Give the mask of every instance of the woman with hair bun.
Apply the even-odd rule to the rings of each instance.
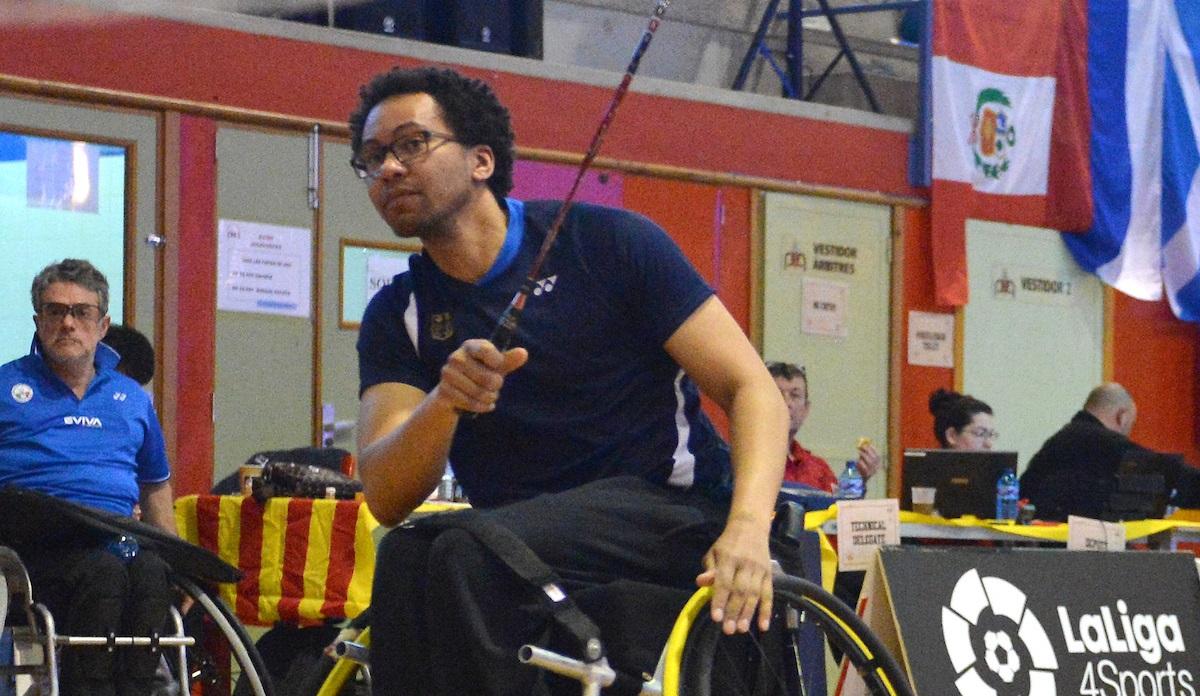
[[[988,404],[969,395],[964,395],[954,391],[939,388],[930,395],[929,408],[934,417],[934,434],[943,448],[965,450],[990,450],[998,436],[994,426],[993,411]]]

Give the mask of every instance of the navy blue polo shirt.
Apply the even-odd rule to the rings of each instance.
[[[66,500],[128,516],[139,499],[139,485],[167,481],[170,475],[162,432],[148,394],[133,380],[114,370],[120,355],[102,342],[97,348],[95,362],[97,373],[81,399],[47,366],[36,339],[29,355],[0,366],[0,486],[9,484],[37,490]]]
[[[663,230],[642,215],[588,204],[575,204],[529,298],[513,345],[529,349],[529,363],[507,377],[496,411],[459,422],[449,454],[456,474],[473,504],[485,507],[566,489],[605,477],[634,474],[665,485],[719,489],[729,484],[729,450],[701,410],[698,389],[662,345],[713,292]],[[445,359],[468,338],[487,337],[523,280],[560,205],[556,202],[521,202],[509,198],[507,240],[492,269],[478,283],[464,283],[444,274],[421,253],[410,258],[410,267],[374,297],[365,312],[358,342],[361,391],[380,383],[399,381],[429,393],[436,385]]]

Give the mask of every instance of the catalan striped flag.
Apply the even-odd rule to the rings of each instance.
[[[1023,0],[1015,3],[992,0],[934,0],[933,7],[932,115],[932,252],[937,299],[941,304],[960,305],[968,300],[965,240],[965,220],[973,218],[1067,230],[1084,230],[1091,224],[1088,178],[1085,77],[1086,0]]]
[[[379,525],[365,505],[355,501],[276,498],[260,503],[251,497],[196,495],[179,498],[174,507],[180,536],[218,554],[222,559],[244,571],[244,578],[236,585],[222,585],[219,592],[242,622],[266,626],[278,621],[307,625],[329,618],[355,617],[368,606],[375,561],[374,532]]]
[[[1091,1],[1088,13],[1088,93],[1090,105],[1091,189],[1095,211],[1094,226],[1084,235],[1063,235],[1077,262],[1123,293],[1145,300],[1161,299],[1164,286],[1174,313],[1183,320],[1200,321],[1200,150],[1200,84],[1197,60],[1200,56],[1200,3],[1195,0],[1142,0],[1137,2]]]

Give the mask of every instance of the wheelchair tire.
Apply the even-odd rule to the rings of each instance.
[[[252,639],[227,605],[218,597],[208,593],[195,583],[183,577],[176,576],[171,579],[182,590],[195,601],[195,606],[190,613],[203,611],[202,631],[209,630],[207,621],[214,627],[228,646],[230,655],[239,667],[252,696],[274,696],[274,689],[267,669]],[[210,657],[204,654],[203,636],[195,636],[198,644],[189,651],[189,671],[196,672],[195,664],[199,664]]]
[[[775,614],[771,631],[762,636],[755,630],[748,634],[726,636],[715,622],[704,620],[706,612],[692,610],[686,639],[679,656],[678,696],[736,696],[740,694],[761,696],[803,693],[799,675],[786,645],[784,610],[789,607],[798,610],[803,618],[816,624],[830,643],[840,649],[865,682],[870,693],[876,696],[914,696],[900,665],[854,611],[815,583],[791,576],[777,576],[774,585]]]

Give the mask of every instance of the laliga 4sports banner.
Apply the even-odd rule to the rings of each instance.
[[[889,599],[896,624],[879,631],[884,635],[897,628],[902,653],[916,692],[921,696],[1195,696],[1200,686],[1200,584],[1192,555],[1146,552],[1093,552],[1026,549],[927,549],[895,547],[881,550],[874,574],[882,570],[883,583],[873,583],[876,590],[886,587],[886,596],[867,599],[875,604],[873,617],[889,616],[884,606]],[[869,577],[863,591],[870,590],[874,579]]]
[[[932,171],[931,210],[936,297],[941,304],[961,305],[968,300],[964,222],[972,218],[1066,230],[1084,230],[1091,224],[1090,170],[1088,160],[1088,111],[1086,86],[1087,0],[1034,0],[1015,2],[988,0],[937,0],[933,1],[932,122]]]

